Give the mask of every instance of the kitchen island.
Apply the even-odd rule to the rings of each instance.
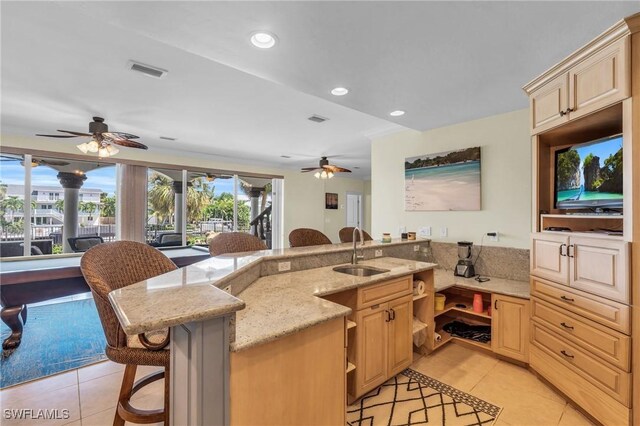
[[[421,279],[434,289],[434,263],[425,262],[425,248],[429,241],[394,241],[391,245],[373,241],[364,244],[362,265],[384,271],[372,276],[354,276],[335,271],[334,266],[350,263],[352,251],[350,244],[264,251],[212,258],[113,292],[109,295],[125,333],[134,334],[168,327],[172,329],[171,355],[172,424],[343,424],[348,394],[353,399],[410,365],[412,358],[411,324],[413,316],[426,317],[433,312],[433,298],[413,296],[413,279]],[[376,353],[384,345],[385,357],[363,360],[366,353]],[[363,338],[365,333],[373,337],[368,344]]]

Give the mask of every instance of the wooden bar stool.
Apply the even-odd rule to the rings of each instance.
[[[169,376],[170,354],[168,349],[169,337],[168,329],[134,336],[126,336],[108,299],[109,292],[177,269],[174,263],[158,250],[143,243],[127,241],[120,241],[97,245],[89,249],[81,258],[81,269],[86,281],[91,289],[107,341],[106,354],[111,361],[126,365],[113,424],[124,425],[125,421],[143,424],[162,422],[169,425]],[[130,402],[131,397],[145,386],[164,377],[164,408],[155,410],[143,410],[133,407]],[[163,371],[151,374],[134,383],[138,365],[165,367]]]

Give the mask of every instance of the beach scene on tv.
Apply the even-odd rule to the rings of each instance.
[[[464,149],[412,157],[405,159],[405,211],[460,211],[481,210],[481,168],[480,147]]]
[[[556,166],[556,206],[561,209],[563,202],[568,204],[576,201],[621,200],[623,192],[623,138],[619,136],[587,145],[577,146],[557,155]]]

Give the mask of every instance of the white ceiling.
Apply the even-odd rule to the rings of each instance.
[[[403,128],[390,123],[423,130],[527,107],[526,98],[519,87],[623,17],[640,11],[638,2],[182,2],[2,2],[2,132],[27,135],[56,129],[83,130],[93,114],[103,115],[112,129],[137,134],[152,148],[172,148],[209,153],[279,167],[298,167],[316,164],[319,155],[340,155],[334,162],[345,167],[360,167],[356,174],[362,176],[369,174],[370,151],[367,135]],[[130,58],[169,70],[167,78],[158,80],[134,74],[124,67]],[[261,29],[274,31],[280,43],[272,50],[258,50],[248,43],[250,32]],[[334,86],[347,86],[352,92],[338,99],[328,93]],[[321,125],[306,120],[312,113],[331,118]],[[407,110],[407,115],[393,119],[387,113],[395,109]],[[159,135],[178,137],[177,143],[158,140]],[[279,155],[293,155],[285,161]]]

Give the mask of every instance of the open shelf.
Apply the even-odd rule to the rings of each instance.
[[[413,301],[419,300],[424,298],[428,296],[428,294],[426,293],[425,293],[418,295],[414,295],[413,297]]]
[[[350,372],[355,370],[356,368],[356,367],[353,363],[349,362],[347,362],[347,364],[346,373],[350,373]]]
[[[604,229],[618,231],[623,231],[624,215],[586,214],[542,214],[540,217],[541,231],[546,232],[558,232],[575,234],[578,233],[584,233],[590,236],[601,236],[609,238],[618,236],[622,238],[622,234],[616,233],[611,234],[598,231]],[[572,231],[547,231],[547,227],[563,227],[570,228]]]
[[[418,333],[426,329],[427,329],[428,325],[414,318],[413,325],[413,334],[414,336]]]
[[[354,321],[348,320],[347,321],[347,330],[351,329],[356,327],[357,325]]]
[[[457,312],[462,312],[466,314],[480,317],[490,319],[491,317],[488,313],[487,309],[483,310],[482,314],[473,311],[473,299],[459,295],[455,295],[447,294],[447,299],[445,305],[444,310],[434,312],[434,317],[436,318],[439,316],[452,311]],[[458,304],[463,304],[467,306],[467,308],[460,308],[455,306]],[[491,305],[485,302],[484,305],[488,306]]]
[[[468,344],[486,349],[491,350],[491,341],[484,343],[473,340],[455,336],[451,336],[451,340],[463,342],[466,344]]]

